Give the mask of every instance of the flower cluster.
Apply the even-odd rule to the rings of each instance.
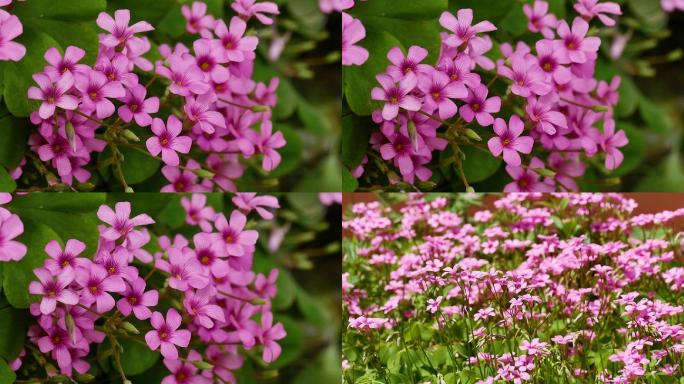
[[[259,38],[247,33],[247,22],[252,17],[267,25],[274,21],[266,15],[278,14],[276,4],[242,0],[231,3],[236,15],[228,21],[215,19],[207,13],[206,3],[197,2],[182,7],[188,33],[197,36],[190,46],[161,44],[158,49],[162,59],[153,63],[146,58],[151,49],[151,41],[141,34],[155,29],[151,24],[141,21],[131,25],[129,10],[117,10],[112,17],[104,12],[98,16],[97,25],[103,29],[95,66],[80,63],[86,54],[83,49],[70,45],[62,55],[55,47],[44,53],[48,65],[33,77],[37,85],[28,90],[28,98],[41,101],[39,109],[31,115],[31,121],[40,128],[30,138],[31,149],[56,170],[58,175],[47,179],[50,184],[62,183],[68,185],[87,182],[92,177],[86,167],[91,161],[94,153],[111,150],[107,164],[111,165],[124,186],[129,189],[121,169],[124,158],[121,149],[135,150],[151,157],[160,157],[164,164],[162,172],[170,183],[162,191],[236,191],[234,180],[244,175],[246,163],[261,160],[260,166],[265,173],[273,170],[282,162],[278,149],[286,145],[284,136],[273,128],[271,109],[276,103],[277,77],[267,84],[253,80],[254,65]],[[138,144],[138,135],[145,137],[145,144]],[[155,83],[164,84],[159,92]],[[145,82],[140,78],[144,75],[150,78]]]
[[[381,128],[371,136],[371,147],[400,171],[401,178],[392,171],[386,172],[391,183],[403,181],[409,184],[429,180],[433,174],[433,152],[451,151],[447,158],[443,153],[441,164],[454,164],[461,170],[465,156],[461,147],[472,147],[503,159],[512,181],[505,191],[529,191],[578,190],[575,179],[583,175],[590,158],[601,156],[606,173],[618,168],[624,159],[620,149],[629,143],[624,131],[617,130],[612,110],[618,104],[620,77],[615,77],[609,83],[596,78],[595,71],[601,39],[589,32],[591,20],[595,19],[606,25],[615,25],[613,17],[621,13],[618,3],[579,0],[574,7],[579,15],[569,22],[550,14],[548,2],[537,0],[533,5],[524,4],[523,9],[529,21],[528,28],[535,35],[532,44],[521,41],[499,46],[503,59],[493,60],[493,41],[489,34],[498,28],[488,20],[475,23],[472,9],[459,9],[456,15],[445,11],[438,21],[443,28],[441,49],[435,65],[425,62],[430,53],[423,47],[412,45],[405,54],[399,47],[391,49],[387,55],[390,63],[385,72],[376,76],[380,86],[372,90],[371,99],[382,103],[382,109],[373,113],[373,120]],[[358,178],[365,172],[362,166],[352,171]],[[469,184],[462,171],[458,173],[467,188]],[[483,137],[487,138],[487,146],[479,144]]]
[[[278,200],[272,196],[238,195],[232,199],[237,208],[228,216],[209,207],[205,195],[198,194],[182,198],[187,223],[197,229],[194,235],[187,237],[180,234],[158,237],[158,251],[148,251],[152,235],[145,227],[155,222],[150,216],[143,214],[131,217],[131,203],[117,202],[114,210],[103,204],[96,214],[104,224],[99,227],[99,240],[93,257],[86,253],[86,244],[76,239],[69,239],[63,247],[55,240],[44,246],[47,257],[42,266],[33,271],[39,279],[30,283],[29,292],[40,299],[31,305],[30,311],[37,321],[29,330],[29,337],[42,353],[49,354],[60,369],[46,372],[51,376],[60,374],[68,377],[89,372],[90,364],[86,358],[93,346],[109,340],[115,359],[120,359],[119,338],[132,339],[160,352],[170,373],[168,381],[209,383],[215,380],[235,383],[232,371],[240,369],[245,360],[242,351],[260,348],[263,362],[270,363],[277,359],[282,351],[277,341],[285,337],[284,325],[274,322],[270,304],[276,293],[277,269],[266,275],[253,273],[252,266],[258,232],[248,224],[247,215],[254,210],[262,217],[273,218],[268,208],[279,208]],[[20,365],[21,359],[13,365]]]
[[[0,8],[0,61],[19,61],[26,55],[26,47],[14,41],[12,41],[23,33],[23,26],[18,17]],[[0,0],[0,7],[10,6],[13,0]],[[17,0],[21,2],[26,0]]]
[[[0,262],[17,261],[23,259],[27,252],[27,247],[14,239],[24,232],[24,225],[19,216],[0,206]],[[10,193],[0,193],[0,204],[7,204],[13,199]]]
[[[504,197],[486,199],[486,206],[476,208],[462,196],[453,200],[440,196],[413,194],[393,207],[376,202],[354,205],[344,220],[343,305],[348,327],[343,339],[345,382],[363,382],[386,376],[405,377],[407,382],[455,382],[460,379],[480,384],[563,381],[617,383],[652,382],[684,376],[684,304],[681,293],[684,288],[684,232],[677,232],[684,220],[684,209],[635,216],[636,201],[616,194],[509,194]]]

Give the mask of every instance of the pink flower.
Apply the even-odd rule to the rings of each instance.
[[[104,74],[98,71],[90,70],[84,74],[79,72],[75,74],[75,86],[81,93],[81,110],[86,113],[95,112],[98,119],[104,119],[113,115],[115,111],[114,104],[107,98],[123,98],[126,94],[125,90],[120,82],[110,82]]]
[[[558,128],[567,129],[567,121],[565,116],[560,112],[552,110],[553,104],[550,93],[549,97],[534,98],[534,97],[529,98],[527,105],[525,108],[528,118],[535,124],[537,129],[551,135],[555,134]]]
[[[342,58],[342,65],[348,66],[355,65],[361,65],[365,63],[369,56],[368,50],[356,44],[366,37],[366,32],[364,27],[360,20],[354,18],[350,15],[346,13],[342,13],[342,40],[341,44]]]
[[[264,14],[268,14],[279,15],[278,5],[273,2],[256,2],[256,0],[236,0],[231,3],[232,9],[240,15],[243,19],[248,19],[254,16],[264,25],[270,25],[273,23],[273,19]]]
[[[108,240],[113,241],[117,240],[123,237],[127,237],[132,230],[137,226],[148,225],[156,222],[146,214],[141,214],[129,219],[132,205],[128,202],[119,202],[115,204],[115,211],[108,206],[104,205],[100,206],[97,213],[98,218],[112,227],[101,229],[101,236]]]
[[[269,120],[264,120],[261,125],[261,127],[257,141],[257,148],[259,152],[263,154],[262,167],[265,171],[270,172],[277,168],[281,161],[281,155],[275,150],[285,146],[286,142],[283,135],[280,131],[273,133],[272,128],[272,122]]]
[[[89,306],[95,303],[97,313],[104,313],[112,309],[115,304],[114,298],[108,292],[115,292],[120,293],[125,291],[126,286],[122,278],[117,276],[109,276],[103,267],[92,262],[88,267],[78,267],[75,278],[76,282],[83,288],[81,292],[81,302],[85,305]]]
[[[392,120],[398,116],[400,108],[410,111],[418,111],[421,107],[421,102],[414,96],[409,94],[416,88],[417,82],[417,76],[408,76],[396,83],[391,76],[384,74],[380,74],[375,77],[382,86],[382,88],[373,88],[371,93],[372,99],[385,102],[382,112],[382,117],[386,120]]]
[[[390,50],[387,55],[388,60],[394,65],[387,66],[386,73],[389,74],[394,80],[398,81],[409,75],[416,75],[427,72],[431,67],[425,64],[419,64],[428,56],[428,52],[424,47],[414,46],[409,47],[408,53],[405,57],[404,55],[399,47],[395,47]]]
[[[490,32],[498,29],[489,21],[483,21],[473,26],[472,24],[473,18],[473,13],[472,9],[463,8],[458,10],[457,17],[447,11],[443,12],[439,19],[440,25],[452,32],[444,41],[445,44],[451,47],[459,47],[464,44],[468,44],[478,33]]]
[[[220,237],[224,244],[226,253],[232,256],[242,256],[247,252],[252,252],[258,236],[258,232],[254,230],[244,230],[247,221],[245,215],[237,210],[231,211],[230,220],[229,222],[223,213],[219,213],[215,220],[215,226],[220,235]]]
[[[552,77],[555,82],[561,84],[566,84],[572,79],[572,74],[568,68],[560,64],[561,60],[562,60],[558,53],[554,47],[554,42],[551,40],[539,40],[536,44],[536,48],[538,59],[538,65],[546,74]]]
[[[74,79],[70,74],[66,74],[54,83],[48,75],[41,73],[33,74],[33,80],[37,83],[39,88],[33,87],[29,87],[28,94],[29,99],[38,100],[42,101],[39,111],[39,116],[43,119],[47,119],[53,116],[57,107],[67,110],[75,110],[78,106],[78,98],[67,94],[74,84]]]
[[[216,128],[226,128],[226,117],[219,112],[214,110],[210,110],[209,102],[202,97],[195,98],[191,97],[187,97],[183,108],[186,114],[188,120],[194,123],[193,129],[211,134],[215,132]]]
[[[270,220],[275,216],[265,208],[279,208],[280,206],[277,198],[273,196],[267,196],[261,195],[259,196],[255,193],[238,193],[232,198],[232,202],[244,213],[248,213],[254,210],[264,219]]]
[[[517,115],[513,115],[510,119],[508,127],[503,119],[497,118],[494,123],[494,132],[498,135],[488,140],[488,146],[493,155],[497,157],[503,153],[503,158],[508,165],[516,166],[520,166],[521,162],[520,156],[518,152],[526,154],[531,153],[534,142],[531,136],[521,136],[524,130],[524,123]]]
[[[15,61],[21,60],[26,55],[26,48],[17,42],[11,41],[23,33],[23,26],[17,16],[11,15],[4,10],[0,10],[0,60],[4,61],[8,60]]]
[[[227,68],[221,64],[228,62],[227,58],[219,54],[219,42],[215,40],[205,39],[195,40],[193,44],[193,48],[195,55],[195,63],[198,68],[213,81],[217,83],[221,83],[225,82],[229,79],[230,74]]]
[[[178,118],[174,115],[170,115],[165,126],[163,120],[155,118],[152,123],[152,132],[156,135],[147,139],[146,146],[152,156],[157,156],[161,152],[162,159],[167,165],[174,166],[178,166],[180,162],[177,152],[185,154],[189,153],[192,143],[192,139],[188,136],[179,136],[182,130],[182,124]]]
[[[623,162],[624,156],[619,148],[626,146],[629,142],[624,131],[622,130],[615,132],[615,120],[609,118],[604,125],[604,131],[602,135],[600,144],[602,148],[606,153],[606,158],[604,164],[608,170],[613,170],[618,168],[621,164]]]
[[[200,95],[205,93],[210,90],[210,86],[204,80],[204,76],[201,70],[195,64],[195,60],[188,56],[182,57],[173,53],[167,60],[169,64],[169,69],[158,63],[156,71],[157,74],[170,80],[172,84],[168,87],[170,92],[181,96],[190,96],[193,94]]]
[[[487,96],[489,91],[486,85],[480,84],[472,90],[469,90],[469,94],[465,101],[467,103],[460,108],[459,112],[465,121],[471,123],[475,118],[479,124],[484,127],[491,125],[494,121],[494,117],[490,114],[499,112],[501,107],[501,99],[497,96],[488,99]]]
[[[138,78],[136,74],[131,72],[130,69],[132,63],[127,56],[118,53],[112,58],[105,56],[100,56],[97,61],[94,68],[98,71],[103,73],[110,82],[119,82],[127,88],[132,88],[138,85]],[[81,72],[86,72],[87,68],[86,66],[86,70]]]
[[[108,14],[104,12],[100,13],[96,21],[98,26],[111,34],[109,34],[100,36],[100,43],[107,47],[115,47],[124,44],[136,33],[146,32],[154,30],[154,27],[147,22],[141,21],[129,27],[130,17],[130,11],[126,9],[115,10],[114,19]]]
[[[533,57],[520,54],[515,54],[508,59],[511,61],[511,69],[502,64],[498,69],[498,74],[512,80],[511,92],[516,95],[523,97],[528,97],[533,94],[541,96],[548,94],[551,90],[551,86],[546,83],[546,76],[543,70],[537,64],[537,60]]]
[[[55,276],[49,269],[40,267],[34,270],[34,274],[38,277],[39,281],[32,281],[29,285],[29,293],[36,295],[43,295],[42,299],[40,303],[40,310],[43,315],[48,315],[55,311],[57,302],[69,305],[76,305],[79,301],[79,296],[67,287],[74,281],[75,274],[73,269],[69,270],[65,270],[59,273]]]
[[[205,194],[193,194],[189,200],[186,196],[181,198],[181,204],[186,212],[186,223],[193,225],[199,225],[202,230],[206,232],[211,232],[212,228],[211,222],[214,221],[216,214],[212,207],[206,205],[207,197]]]
[[[201,356],[197,351],[192,350],[188,353],[188,357],[184,360],[166,358],[162,361],[171,374],[162,379],[161,384],[212,384],[212,379],[197,374],[198,368],[193,363],[203,360]]]
[[[147,89],[142,85],[139,84],[131,88],[126,89],[126,94],[124,100],[123,100],[125,104],[118,108],[118,114],[124,122],[130,122],[134,119],[137,124],[142,127],[149,126],[152,122],[151,113],[157,113],[159,110],[159,98],[157,97],[145,98],[147,94]]]
[[[548,13],[549,4],[546,1],[536,0],[533,5],[527,4],[523,4],[523,11],[528,19],[528,29],[532,32],[541,32],[544,37],[548,39],[553,38],[554,34],[553,30],[556,26],[557,22],[555,15]]]
[[[0,261],[19,261],[27,254],[27,247],[23,244],[14,240],[12,240],[24,232],[24,228],[23,223],[20,218],[16,215],[3,208],[0,208]]]
[[[132,311],[138,320],[144,320],[151,317],[151,310],[147,307],[153,307],[157,305],[159,296],[158,291],[152,290],[145,292],[146,283],[142,278],[138,278],[129,283],[125,290],[121,293],[123,297],[117,302],[117,308],[123,315],[128,316]]]
[[[217,305],[210,303],[211,292],[207,289],[196,291],[195,292],[191,291],[186,292],[185,297],[183,301],[183,305],[188,314],[199,322],[204,327],[209,329],[214,327],[214,320],[218,321],[222,323],[225,322],[224,311]]]
[[[259,335],[259,339],[264,347],[262,358],[266,363],[270,363],[276,360],[281,355],[281,347],[275,341],[282,339],[286,336],[286,332],[281,322],[273,325],[273,314],[270,312],[266,312],[262,314],[261,327],[261,334]]]
[[[156,268],[169,273],[169,286],[174,289],[185,291],[190,287],[198,289],[204,288],[208,285],[209,281],[203,277],[201,264],[193,257],[189,251],[182,251],[176,248],[171,248],[167,250],[170,260],[158,259],[155,264]]]
[[[72,270],[82,264],[77,256],[85,250],[86,246],[83,242],[73,239],[69,239],[66,244],[63,250],[61,248],[58,242],[55,240],[50,241],[45,247],[45,251],[50,257],[44,261],[44,266],[54,274],[58,274],[68,270]]]
[[[224,59],[228,62],[241,62],[245,60],[253,60],[255,56],[254,52],[259,41],[256,36],[244,36],[246,25],[245,21],[237,17],[233,17],[228,28],[223,20],[217,20],[214,32],[218,38],[224,54]]]
[[[64,57],[63,58],[57,48],[51,48],[47,50],[44,56],[45,60],[51,65],[45,67],[44,72],[53,79],[58,79],[66,73],[72,75],[78,71],[83,71],[87,70],[88,66],[84,64],[77,64],[85,56],[85,52],[83,49],[73,46],[68,46],[65,51]]]
[[[164,358],[174,360],[178,360],[178,352],[176,346],[184,348],[188,346],[191,338],[191,333],[187,330],[179,330],[182,319],[180,315],[175,309],[172,308],[167,311],[166,320],[160,312],[153,312],[151,319],[151,324],[154,329],[146,333],[145,340],[152,351],[157,350],[161,345],[161,353]]]
[[[422,73],[418,75],[418,87],[425,95],[423,107],[430,113],[437,110],[440,119],[446,120],[456,115],[458,109],[455,103],[450,99],[465,99],[468,95],[468,91],[462,83],[454,82],[443,72],[433,69],[426,74]]]
[[[555,189],[553,185],[541,179],[538,173],[533,170],[543,168],[544,165],[542,161],[535,157],[531,161],[528,167],[508,165],[506,166],[506,170],[513,180],[513,182],[508,184],[504,187],[504,192],[551,192]]]
[[[618,3],[612,2],[599,3],[599,0],[580,0],[574,5],[574,9],[582,16],[586,19],[590,19],[597,16],[605,26],[614,26],[617,22],[612,18],[607,16],[606,14],[620,15],[622,14],[620,6]]]
[[[193,2],[191,7],[184,5],[181,8],[181,12],[187,21],[186,28],[187,32],[194,34],[198,33],[203,34],[208,33],[213,28],[215,21],[211,15],[207,15],[207,4],[203,2]]]
[[[601,45],[601,41],[599,37],[586,37],[590,25],[580,17],[576,17],[573,22],[572,31],[565,20],[560,20],[557,30],[560,40],[554,40],[555,48],[559,54],[563,63],[573,63],[582,64],[586,62],[590,57],[594,57]]]

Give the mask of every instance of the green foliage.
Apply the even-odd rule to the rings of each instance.
[[[0,308],[0,358],[10,361],[17,358],[22,350],[28,325],[28,314],[24,311],[10,307]]]
[[[61,238],[51,227],[31,220],[22,216],[25,228],[24,233],[16,239],[26,245],[28,249],[26,256],[21,260],[17,262],[8,262],[4,264],[3,271],[4,277],[3,282],[4,292],[9,303],[16,308],[27,308],[33,301],[29,295],[28,290],[28,285],[36,278],[32,271],[36,268],[42,266],[46,257],[44,250],[45,245],[52,240],[56,240],[61,242]]]

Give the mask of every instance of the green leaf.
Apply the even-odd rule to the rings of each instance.
[[[36,18],[21,19],[26,28],[49,35],[65,49],[69,46],[76,46],[85,50],[86,54],[81,62],[87,64],[93,65],[97,56],[98,48],[98,33],[99,29],[94,22],[90,21],[87,22],[47,20]],[[45,54],[44,50],[41,54]],[[43,65],[47,65],[46,61]]]
[[[156,174],[161,165],[161,161],[158,159],[145,154],[131,148],[126,148],[122,147],[120,150],[124,157],[122,168],[123,174],[126,181],[129,185],[134,185],[143,182]]]
[[[307,129],[313,133],[320,135],[330,135],[333,129],[329,118],[322,109],[311,104],[303,98],[300,98],[298,102],[297,115],[304,124]]]
[[[19,17],[22,21],[27,18],[36,18],[67,21],[67,22],[82,21],[87,21],[96,19],[99,13],[105,10],[106,4],[105,0],[33,0],[25,2],[15,2],[12,13]]]
[[[16,239],[27,246],[28,251],[24,258],[17,262],[8,262],[4,264],[4,278],[3,285],[5,293],[9,303],[14,307],[19,308],[27,308],[33,300],[29,297],[28,288],[30,282],[36,279],[33,270],[38,267],[42,266],[46,257],[44,250],[45,245],[52,240],[61,240],[58,234],[48,226],[41,224],[22,216],[22,220],[24,223],[24,233]],[[63,221],[60,226],[65,226]]]
[[[107,193],[99,193],[70,194],[38,193],[32,193],[28,194],[15,196],[10,204],[13,211],[32,209],[44,211],[53,211],[69,213],[84,212],[95,212],[100,206],[106,202]]]
[[[442,12],[448,8],[448,0],[399,1],[393,0],[376,0],[365,2],[357,2],[352,12],[356,16],[366,17],[367,16],[402,19],[406,20],[427,19],[438,19]]]
[[[488,0],[449,0],[449,10],[455,15],[458,9],[469,8],[473,10],[474,19],[473,24],[483,20],[488,20],[496,25],[500,21],[505,18],[510,11],[512,7],[522,7],[521,3],[514,1]]]
[[[20,62],[6,62],[4,72],[5,85],[4,92],[4,96],[7,107],[11,114],[18,117],[28,117],[32,111],[38,107],[38,102],[28,100],[27,94],[29,87],[35,85],[31,75],[42,72],[46,64],[43,55],[49,48],[54,47],[60,48],[60,45],[50,36],[44,33],[31,31],[31,29],[27,29],[16,41],[27,47],[27,54]]]
[[[99,237],[99,233],[96,226],[100,223],[95,212],[86,213],[80,212],[65,212],[26,208],[13,210],[23,219],[29,219],[36,223],[44,225],[48,227],[62,239],[66,240],[71,239],[78,239],[86,244],[86,249],[83,255],[88,256],[96,251]]]
[[[0,164],[10,169],[16,168],[20,163],[24,155],[26,148],[27,138],[29,130],[28,120],[24,119],[18,119],[12,116],[6,116],[0,120]]]
[[[10,384],[14,383],[16,379],[16,375],[14,371],[10,368],[8,364],[5,360],[0,358],[0,384]]]
[[[7,307],[0,310],[0,357],[10,360],[16,359],[23,348],[24,343],[28,326],[29,314],[25,311],[10,307]]]
[[[342,118],[341,158],[344,164],[351,169],[356,168],[363,160],[369,145],[370,133],[371,129],[368,120],[354,115],[349,115]]]
[[[14,179],[10,176],[8,172],[4,167],[0,166],[0,192],[12,192],[16,189],[17,185]]]
[[[131,12],[131,17],[132,21],[138,21],[143,20],[155,25],[177,4],[177,0],[114,0],[107,3],[107,12],[113,15],[114,11],[118,9],[129,9]]]
[[[117,339],[123,348],[123,351],[121,355],[121,364],[124,371],[127,375],[134,375],[142,373],[148,369],[155,365],[160,356],[159,350],[153,352],[147,345],[143,345],[134,341],[125,339]]]
[[[276,169],[269,173],[269,177],[281,177],[289,174],[298,168],[303,158],[304,144],[298,132],[294,130],[291,126],[283,124],[277,124],[276,129],[282,132],[287,143],[286,146],[279,150],[282,157],[282,161]]]
[[[324,327],[329,321],[325,308],[318,300],[303,289],[299,288],[296,292],[297,306],[308,322],[308,323],[318,327]]]
[[[495,174],[502,164],[502,160],[500,158],[496,158],[492,155],[474,147],[464,146],[461,149],[466,157],[463,163],[463,168],[465,176],[469,183],[475,183],[483,181]]]
[[[359,186],[358,181],[351,173],[348,168],[342,166],[342,192],[354,192]]]
[[[642,192],[684,192],[684,166],[681,155],[677,152],[673,152],[652,172],[639,183],[636,190]]]
[[[343,83],[345,96],[350,108],[355,114],[366,116],[370,115],[374,109],[380,107],[379,103],[371,101],[371,91],[373,87],[379,86],[376,79],[376,75],[384,72],[388,64],[386,55],[389,50],[394,47],[403,47],[397,38],[382,29],[377,29],[367,24],[366,29],[366,38],[358,44],[368,49],[372,53],[367,61],[361,66],[344,66],[343,71]]]
[[[656,32],[661,31],[666,27],[668,20],[668,15],[662,8],[660,0],[629,0],[628,3],[634,14],[640,21],[639,25],[642,30],[649,32]]]
[[[665,135],[670,134],[672,127],[671,121],[668,118],[666,113],[657,105],[646,97],[642,97],[639,106],[640,114],[642,118],[654,132]]]
[[[298,31],[306,35],[313,35],[319,32],[324,27],[327,18],[320,10],[319,5],[317,0],[288,0],[285,5],[296,20],[296,27]]]

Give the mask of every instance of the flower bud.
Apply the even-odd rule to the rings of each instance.
[[[466,193],[475,193],[475,189],[471,186],[467,186],[469,187],[466,187]]]
[[[213,369],[214,367],[213,365],[207,362],[203,361],[196,361],[192,364],[196,367],[200,369],[205,370]]]
[[[136,334],[140,334],[140,332],[132,323],[128,322],[123,322],[122,326],[125,331],[138,335]]]
[[[256,105],[251,108],[252,111],[257,113],[264,112],[268,112],[270,111],[270,107],[262,105]]]
[[[194,173],[198,176],[202,178],[208,179],[212,179],[215,177],[215,173],[211,172],[207,170],[201,169],[199,169],[194,171]]]
[[[76,149],[75,130],[73,124],[70,122],[68,122],[65,127],[67,138],[68,141],[71,146],[72,150],[75,152],[77,148]]]
[[[554,171],[544,168],[539,168],[534,170],[540,175],[546,177],[555,177],[556,173]]]
[[[611,109],[607,106],[602,105],[598,105],[596,106],[595,106],[591,109],[595,112],[609,112],[610,110]]]
[[[129,187],[126,187],[124,191],[126,192],[124,193],[134,193],[134,189],[132,187],[128,186]]]
[[[123,136],[127,139],[135,142],[139,142],[140,140],[138,136],[135,133],[128,129],[127,129],[123,131]]]
[[[482,141],[482,138],[473,130],[469,128],[465,131],[466,136],[474,140],[478,141]]]
[[[95,376],[91,374],[87,373],[83,374],[76,375],[76,378],[79,383],[82,383],[80,382],[86,383],[90,382],[95,379]]]

